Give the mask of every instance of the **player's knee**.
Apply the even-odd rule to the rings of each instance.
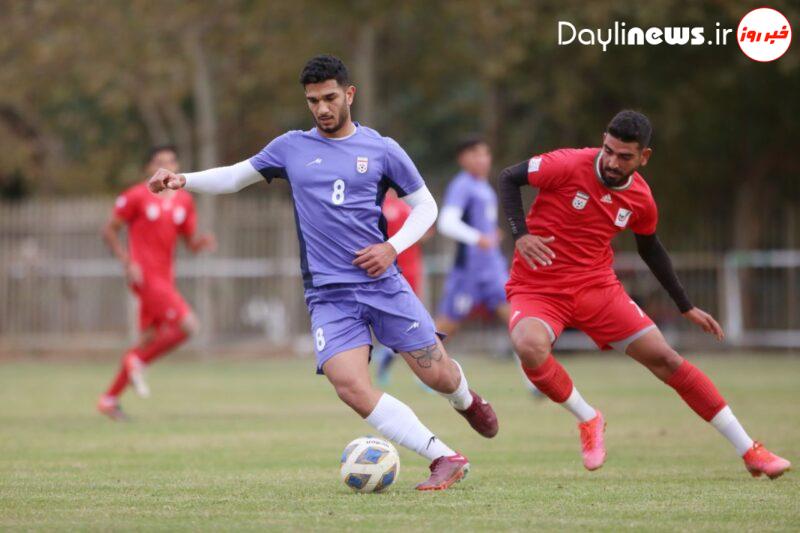
[[[660,379],[666,381],[676,371],[683,361],[683,358],[674,350],[668,346],[664,346],[657,351],[653,353],[652,357],[648,358],[647,363],[647,368]]]
[[[363,416],[369,412],[369,406],[365,406],[365,402],[369,397],[369,385],[360,382],[356,380],[345,380],[334,384],[335,391],[341,400],[350,407]]]
[[[546,331],[542,332],[529,327],[518,327],[513,330],[511,335],[512,343],[516,352],[520,358],[524,366],[531,368],[535,368],[544,362],[551,352],[551,345],[549,337]]]

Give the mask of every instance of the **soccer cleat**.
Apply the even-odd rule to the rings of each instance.
[[[416,490],[425,491],[445,490],[455,483],[460,481],[466,477],[469,472],[470,465],[466,457],[460,454],[456,454],[451,456],[443,456],[436,459],[431,463],[430,468],[431,474],[429,478],[416,486]]]
[[[583,463],[586,469],[591,471],[599,469],[603,464],[606,458],[606,451],[604,443],[604,434],[606,423],[601,412],[598,409],[594,418],[586,422],[579,423],[580,436],[582,451]]]
[[[746,467],[753,477],[758,477],[765,473],[771,479],[776,479],[791,468],[791,462],[772,453],[768,450],[759,442],[754,442],[753,446],[742,456]]]
[[[144,363],[135,355],[132,353],[125,358],[125,365],[130,380],[137,394],[142,398],[148,398],[150,395],[150,390],[144,377]]]
[[[472,428],[476,430],[481,435],[487,438],[492,438],[498,433],[499,427],[497,417],[491,405],[471,389],[469,390],[473,400],[469,407],[464,410],[455,410],[460,414],[468,421]]]
[[[115,421],[128,421],[129,419],[126,414],[122,411],[116,398],[105,396],[101,396],[96,407],[100,413]]]

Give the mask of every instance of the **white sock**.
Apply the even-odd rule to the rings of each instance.
[[[597,414],[594,408],[587,403],[575,387],[573,389],[567,400],[560,404],[568,410],[581,422],[586,422],[594,418]]]
[[[726,405],[710,422],[712,426],[718,430],[735,448],[741,457],[753,446],[753,441],[746,432],[732,412],[729,406]]]
[[[431,461],[443,456],[450,456],[456,453],[442,442],[426,427],[419,420],[410,407],[385,392],[366,420],[385,437],[425,457]]]
[[[460,374],[460,381],[458,386],[454,392],[450,393],[438,393],[447,399],[454,408],[462,412],[471,406],[473,399],[469,389],[468,383],[464,373],[458,361],[452,360],[458,369]]]

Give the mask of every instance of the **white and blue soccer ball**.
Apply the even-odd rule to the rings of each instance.
[[[357,492],[367,493],[384,491],[394,483],[398,478],[400,467],[399,455],[393,445],[389,442],[376,437],[366,436],[354,440],[345,447],[341,459],[341,478],[345,485]]]

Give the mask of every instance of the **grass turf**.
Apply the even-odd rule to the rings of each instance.
[[[9,362],[0,365],[0,529],[142,529],[443,530],[591,529],[596,530],[797,530],[800,526],[800,477],[792,471],[777,481],[753,480],[724,439],[683,405],[675,393],[626,358],[597,355],[562,359],[585,397],[604,411],[608,421],[608,462],[598,473],[585,472],[580,464],[577,430],[571,417],[555,405],[529,397],[516,368],[508,362],[464,358],[463,362],[472,386],[493,402],[502,428],[494,440],[481,439],[441,398],[421,391],[400,362],[388,391],[407,402],[440,438],[469,457],[473,468],[468,480],[443,493],[417,493],[412,486],[427,476],[426,461],[403,449],[399,480],[385,495],[352,494],[337,478],[340,451],[352,438],[372,432],[370,427],[340,403],[323,377],[314,376],[312,360],[196,362],[177,358],[157,363],[149,372],[153,398],[141,401],[128,392],[123,403],[134,422],[114,424],[94,412],[95,398],[115,370],[117,364]],[[754,354],[694,358],[695,363],[710,374],[752,435],[796,463],[800,458],[800,359]]]

